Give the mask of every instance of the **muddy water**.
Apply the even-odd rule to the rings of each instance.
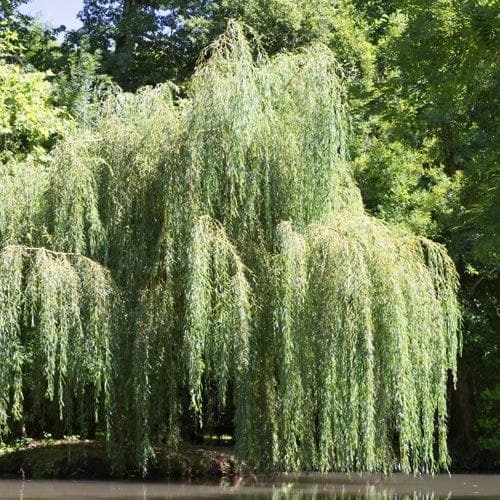
[[[335,498],[358,499],[387,498],[393,499],[404,498],[421,499],[466,498],[488,497],[500,499],[500,475],[443,475],[415,477],[397,474],[387,477],[375,475],[317,474],[288,474],[279,477],[239,480],[214,484],[159,483],[76,481],[40,481],[0,480],[0,499],[28,499],[53,500],[68,499],[137,500],[184,499],[188,498],[201,499],[219,498],[264,499],[294,499],[298,500]]]

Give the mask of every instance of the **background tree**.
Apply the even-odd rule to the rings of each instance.
[[[2,38],[0,42],[0,157],[2,161],[23,159],[27,156],[34,156],[39,160],[43,160],[48,149],[55,144],[56,139],[64,134],[64,130],[70,126],[70,122],[62,109],[58,109],[53,105],[54,91],[49,81],[50,73],[31,70],[22,65],[25,48],[20,44],[18,33],[9,30],[7,23],[3,22],[2,29]]]
[[[13,34],[17,37],[17,51],[11,52],[8,61],[14,63],[23,65],[41,71],[46,71],[51,70],[56,74],[64,64],[64,56],[56,37],[60,33],[65,30],[63,25],[55,28],[43,25],[40,21],[27,14],[23,14],[17,9],[27,1],[16,1],[4,0],[0,5],[0,19],[1,21],[0,30]]]
[[[105,54],[103,70],[111,74],[122,87],[129,90],[145,84],[152,84],[171,78],[181,82],[192,74],[198,57],[202,49],[223,33],[230,19],[237,19],[254,27],[260,38],[264,48],[271,54],[286,50],[292,50],[316,41],[324,42],[333,50],[336,57],[344,63],[344,71],[360,81],[369,82],[372,72],[373,56],[366,38],[366,27],[348,0],[333,3],[325,0],[315,0],[311,2],[295,2],[280,0],[265,2],[258,0],[229,2],[225,0],[204,2],[183,1],[177,2],[133,0],[120,2],[105,0],[86,0],[80,17],[84,25],[79,32],[71,35],[67,40],[78,43],[78,37],[82,35],[88,36],[92,48],[101,50]]]
[[[142,85],[153,84],[175,78],[177,62],[180,58],[173,50],[170,34],[175,25],[175,19],[170,10],[171,2],[154,0],[127,0],[121,1],[85,0],[83,10],[78,14],[84,26],[75,33],[69,34],[66,43],[79,45],[83,36],[91,52],[99,50],[102,55],[102,71],[109,73],[124,90],[134,90]]]

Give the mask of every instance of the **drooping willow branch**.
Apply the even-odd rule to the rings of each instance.
[[[94,400],[96,419],[98,405],[107,390],[111,357],[110,349],[112,296],[112,283],[108,272],[95,262],[81,255],[19,245],[7,245],[0,254],[0,336],[2,359],[0,370],[0,432],[6,434],[9,418],[21,420],[24,391],[30,386],[43,388],[43,394],[33,394],[34,399],[42,398],[57,399],[60,415],[62,419],[65,406],[70,406],[70,398],[82,397],[86,391],[92,390]]]

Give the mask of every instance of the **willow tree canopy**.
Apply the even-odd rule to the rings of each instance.
[[[442,246],[381,223],[365,213],[345,153],[346,122],[342,83],[332,54],[322,46],[269,59],[247,43],[240,27],[232,24],[228,33],[209,49],[182,99],[171,85],[114,96],[97,109],[91,123],[70,140],[59,145],[48,168],[27,164],[1,167],[0,218],[0,436],[6,436],[19,419],[28,421],[55,404],[67,430],[81,431],[82,412],[105,420],[109,452],[116,467],[138,466],[146,473],[154,445],[176,446],[188,425],[200,426],[224,412],[232,413],[237,453],[259,468],[289,470],[434,470],[447,465],[446,430],[446,386],[449,373],[456,374],[459,314],[456,298],[457,276]]]

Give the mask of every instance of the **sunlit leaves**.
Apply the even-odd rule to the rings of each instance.
[[[231,411],[238,454],[260,470],[434,470],[447,465],[446,434],[446,378],[456,371],[459,313],[455,296],[457,276],[442,247],[386,226],[366,215],[345,154],[346,130],[343,84],[331,53],[323,45],[271,59],[248,45],[242,27],[231,22],[228,33],[210,47],[184,98],[175,100],[175,89],[167,86],[111,97],[96,115],[93,126],[58,147],[37,191],[36,217],[42,230],[32,236],[41,246],[3,246],[4,267],[0,270],[1,332],[14,355],[2,373],[2,408],[19,413],[24,387],[16,359],[27,351],[37,380],[36,398],[57,398],[63,418],[69,394],[77,397],[88,385],[94,388],[97,406],[102,385],[109,449],[115,468],[133,466],[146,475],[157,444],[176,446],[181,436],[210,424],[211,415]],[[26,229],[33,219],[20,217],[5,225],[5,243],[27,243]],[[28,196],[20,196],[18,204],[26,207]]]
[[[0,255],[0,298],[2,305],[0,316],[0,340],[2,347],[0,426],[2,436],[8,433],[8,417],[18,420],[22,417],[22,403],[25,393],[29,388],[26,380],[30,381],[33,391],[31,398],[57,400],[61,418],[70,416],[65,411],[65,406],[70,405],[72,397],[83,397],[86,391],[93,390],[96,413],[102,395],[108,388],[110,357],[110,320],[112,305],[112,287],[109,274],[96,263],[77,255],[52,252],[45,249],[22,246],[5,246]]]

